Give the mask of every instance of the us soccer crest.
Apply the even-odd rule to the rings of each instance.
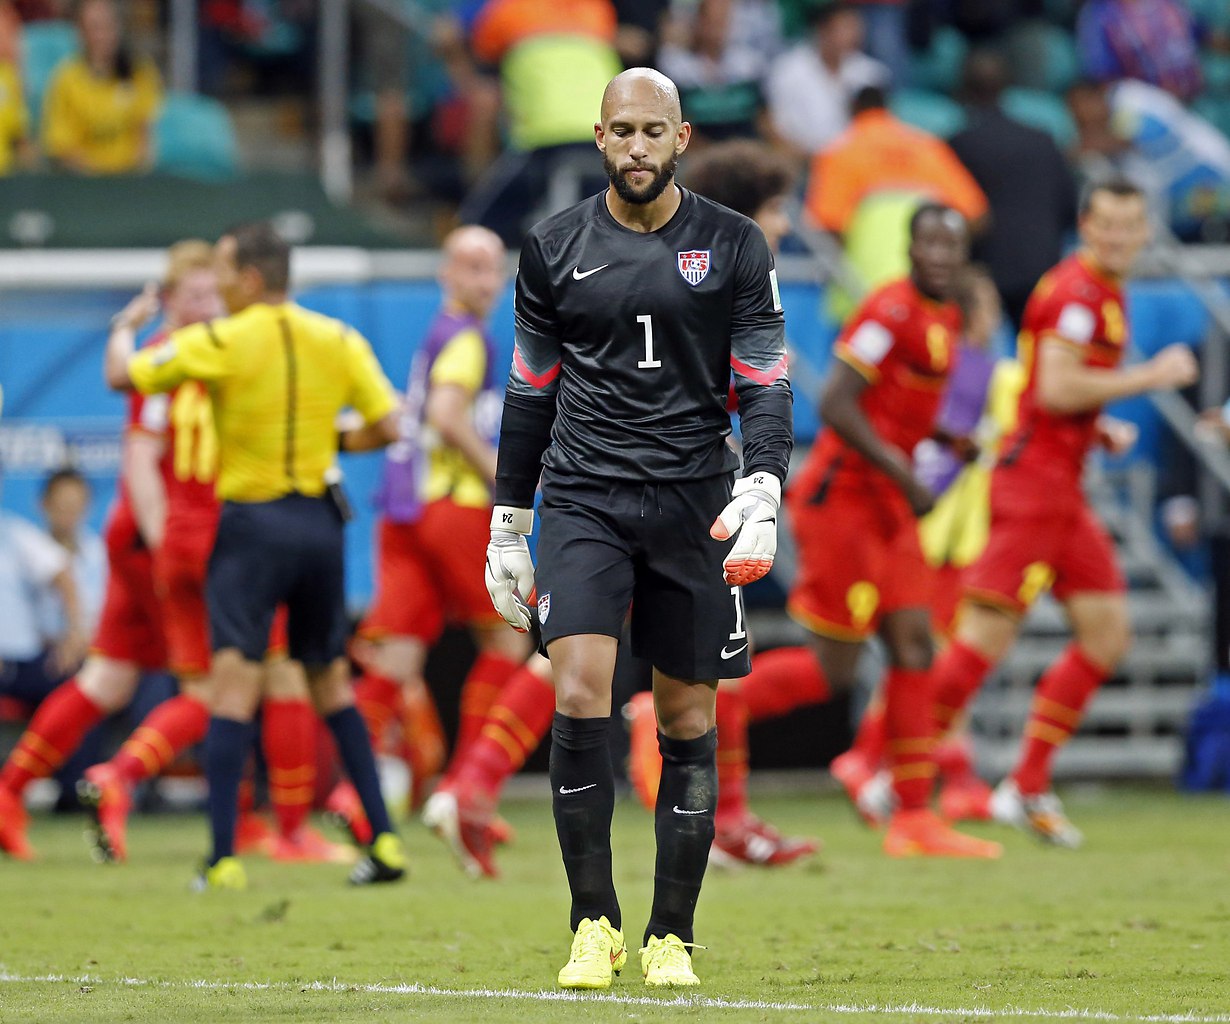
[[[540,624],[545,624],[549,616],[551,601],[549,592],[540,596],[537,604],[539,620]]]
[[[682,276],[690,285],[695,286],[701,283],[708,274],[710,267],[710,250],[698,250],[696,251],[681,252],[677,253],[678,268]]]

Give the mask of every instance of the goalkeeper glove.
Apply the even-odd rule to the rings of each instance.
[[[526,538],[533,530],[533,510],[496,505],[492,515],[490,541],[487,549],[485,573],[486,586],[495,609],[512,628],[519,632],[528,632],[532,623],[528,603],[534,587],[534,570]]]
[[[735,537],[735,542],[724,560],[724,575],[728,585],[741,586],[762,578],[768,573],[773,563],[777,543],[776,518],[781,496],[781,484],[777,477],[766,472],[757,472],[735,481],[731,500],[713,523],[710,533],[715,540],[723,541]]]

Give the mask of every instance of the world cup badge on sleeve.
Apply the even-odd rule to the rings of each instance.
[[[549,616],[551,601],[549,592],[539,597],[537,606],[538,610],[538,615],[540,624],[545,624]]]
[[[706,277],[710,268],[710,250],[697,250],[696,251],[678,252],[677,257],[679,270],[683,278],[692,286],[699,285]]]

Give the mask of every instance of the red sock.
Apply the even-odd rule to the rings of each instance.
[[[447,759],[447,740],[434,698],[425,685],[421,685],[408,692],[403,691],[401,720],[404,757],[411,769],[416,790],[420,790],[432,778],[440,773]]]
[[[889,667],[884,686],[884,711],[887,756],[899,807],[904,810],[926,808],[930,797],[936,768],[933,757],[934,733],[930,670],[908,670]]]
[[[484,725],[488,711],[492,707],[508,680],[522,667],[522,663],[498,654],[479,652],[462,686],[460,705],[460,720],[455,750],[457,756],[464,754],[465,749],[476,739]]]
[[[739,691],[719,687],[716,695],[717,759],[718,795],[714,818],[719,822],[735,820],[748,813],[746,782],[749,770],[749,757],[747,733],[748,721],[747,709]]]
[[[79,745],[87,732],[104,717],[104,713],[79,687],[74,678],[58,687],[41,703],[30,723],[0,771],[0,785],[19,796],[31,780],[52,775]]]
[[[752,657],[752,672],[740,680],[739,688],[750,722],[784,715],[797,708],[826,702],[832,694],[815,654],[807,647],[792,647],[772,650]]]
[[[959,714],[966,708],[981,686],[993,666],[978,650],[954,638],[938,656],[933,666],[934,712],[937,736],[942,736],[948,731]]]
[[[355,703],[367,726],[373,749],[378,752],[386,748],[385,739],[390,723],[401,716],[403,708],[401,686],[394,680],[372,672],[365,672],[354,685]]]
[[[186,694],[181,694],[160,704],[151,711],[111,760],[112,766],[130,785],[161,774],[183,750],[204,739],[209,725],[210,711],[203,702]]]
[[[497,799],[504,781],[521,768],[532,751],[539,745],[550,729],[555,708],[555,697],[553,685],[524,666],[511,677],[490,709],[480,734],[463,755],[455,759],[452,771],[453,781],[458,787],[472,786]]]
[[[963,780],[975,775],[968,738],[960,732],[937,741],[934,754],[938,774],[947,782]]]
[[[857,751],[866,761],[874,772],[884,761],[886,740],[886,722],[885,701],[882,696],[876,696],[864,711],[851,749]]]
[[[1012,776],[1021,792],[1028,795],[1037,795],[1049,789],[1051,763],[1056,752],[1075,732],[1081,720],[1084,709],[1090,698],[1110,673],[1092,660],[1075,644],[1071,644],[1040,679],[1025,729],[1021,758]]]
[[[292,836],[301,827],[311,807],[315,792],[316,764],[315,753],[316,715],[310,702],[306,700],[266,700],[262,709],[262,747],[268,771],[269,795],[280,833],[284,836]]]

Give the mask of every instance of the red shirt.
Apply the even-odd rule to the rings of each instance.
[[[861,409],[880,438],[911,457],[917,444],[932,434],[954,352],[955,339],[961,328],[961,315],[955,303],[940,303],[926,298],[908,278],[890,283],[870,294],[836,340],[833,354],[865,377],[869,384],[858,399]],[[830,429],[824,429],[793,486],[807,501],[825,486],[853,485],[863,488],[874,486],[897,490],[890,480]]]
[[[104,540],[110,554],[120,553],[140,547],[142,543],[130,500],[124,475],[121,473],[113,502],[103,532]],[[124,432],[125,440],[131,432],[144,430],[142,420],[145,396],[133,391],[127,397],[127,407]]]
[[[152,429],[158,416],[167,441],[163,464],[167,506],[166,537],[172,539],[200,530],[214,530],[221,506],[214,492],[218,470],[218,449],[209,394],[201,382],[187,381],[168,394],[147,398],[145,419]]]
[[[1121,284],[1101,274],[1079,253],[1062,261],[1038,282],[1025,308],[1017,353],[1029,376],[1019,401],[1018,426],[1003,447],[1000,468],[1020,468],[1026,476],[1046,478],[1050,483],[1079,489],[1085,457],[1095,442],[1100,407],[1073,414],[1056,414],[1044,410],[1037,400],[1037,353],[1042,343],[1067,345],[1078,352],[1084,365],[1110,369],[1119,366],[1129,339]]]

